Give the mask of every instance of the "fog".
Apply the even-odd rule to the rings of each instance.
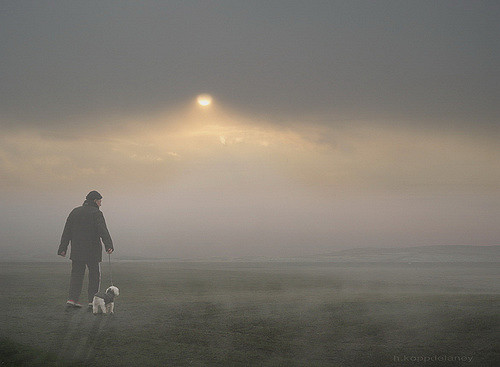
[[[0,131],[0,252],[5,259],[53,259],[67,214],[82,202],[89,190],[98,190],[104,196],[103,209],[119,258],[195,258],[257,256],[285,257],[327,253],[340,248],[451,244],[498,245],[500,159],[498,119],[499,5],[492,2],[391,3],[318,1],[310,3],[286,1],[248,3],[221,1],[209,2],[102,2],[79,4],[53,1],[37,3],[6,3],[0,19],[4,31],[0,35],[1,66]],[[195,103],[198,93],[211,93],[214,102],[205,108]]]

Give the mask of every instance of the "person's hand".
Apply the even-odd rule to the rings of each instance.
[[[63,251],[59,253],[59,256],[65,257],[66,255],[66,251]]]
[[[110,254],[114,251],[113,248],[111,248],[107,250],[106,253]]]

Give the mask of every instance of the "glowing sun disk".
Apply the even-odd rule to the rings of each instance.
[[[209,106],[212,102],[212,97],[208,94],[202,94],[197,97],[197,103],[201,106]]]

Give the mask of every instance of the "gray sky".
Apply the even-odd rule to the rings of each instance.
[[[4,253],[19,256],[19,248],[35,248],[41,255],[55,251],[66,215],[93,188],[104,194],[103,211],[121,255],[201,256],[290,255],[325,252],[344,247],[498,243],[497,219],[500,213],[499,87],[500,5],[495,1],[89,1],[2,1],[0,15],[0,214],[0,247]],[[199,93],[211,93],[214,102],[205,109],[194,102]]]

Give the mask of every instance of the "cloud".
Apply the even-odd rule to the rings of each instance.
[[[6,130],[0,138],[0,174],[2,188],[24,187],[29,188],[87,186],[92,183],[107,183],[125,188],[140,185],[153,186],[174,180],[205,165],[212,168],[204,172],[206,181],[211,181],[208,176],[229,167],[247,171],[245,175],[258,177],[265,171],[297,185],[303,185],[320,190],[346,189],[351,190],[439,190],[455,189],[476,190],[494,190],[500,177],[500,171],[496,163],[500,158],[500,152],[494,139],[481,135],[452,134],[445,130],[423,128],[418,129],[377,122],[340,124],[334,127],[302,121],[288,121],[287,127],[264,120],[253,119],[225,110],[221,106],[208,112],[189,108],[169,114],[165,113],[139,120],[132,118],[123,121],[121,129],[104,129],[96,131],[74,129],[59,133],[34,129]],[[221,184],[232,185],[230,180]]]
[[[26,4],[11,1],[0,14],[2,29],[0,40],[2,83],[0,87],[0,126],[36,126],[42,124],[59,130],[70,124],[91,123],[95,128],[111,124],[112,120],[101,118],[124,111],[125,115],[146,113],[166,107],[173,108],[203,91],[208,91],[221,100],[249,114],[259,114],[287,119],[316,112],[333,113],[352,119],[402,118],[421,124],[437,124],[459,128],[495,130],[500,110],[498,102],[499,6],[494,2],[471,2],[465,6],[456,6],[455,1],[425,2],[394,2],[387,4],[370,1],[340,3],[331,1],[309,3],[297,1],[248,2],[215,1],[209,5],[204,2],[167,2],[148,1],[120,3],[100,0],[99,4],[55,0],[51,3],[37,2]]]

